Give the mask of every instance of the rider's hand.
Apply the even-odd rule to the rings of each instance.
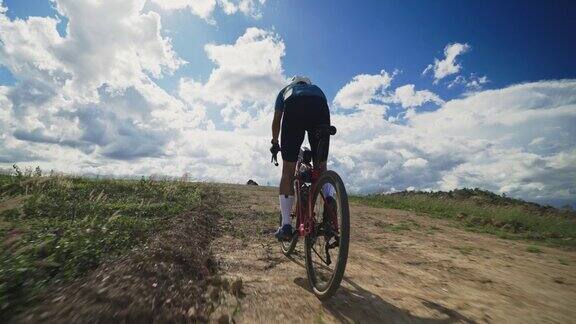
[[[280,152],[281,149],[278,143],[272,143],[272,145],[270,149],[270,152],[274,155],[275,155],[279,152]]]

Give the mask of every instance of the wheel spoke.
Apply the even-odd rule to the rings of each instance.
[[[326,264],[326,262],[322,256],[318,253],[314,247],[313,245],[312,248],[312,249],[316,255],[317,255],[320,260]]]
[[[331,258],[329,252],[329,241],[326,241],[325,239],[325,247],[324,245],[326,257],[326,264],[329,265],[331,264]]]

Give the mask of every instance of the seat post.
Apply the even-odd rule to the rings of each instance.
[[[323,151],[325,144],[325,134],[323,134],[320,132],[317,134],[318,138],[318,145],[314,159],[314,162],[320,162],[321,152],[323,152]],[[316,164],[315,167],[316,169]]]

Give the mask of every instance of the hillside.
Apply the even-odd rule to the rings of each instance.
[[[162,180],[103,180],[33,174],[0,177],[0,321],[5,322],[181,322],[208,321],[248,323],[277,321],[322,322],[456,323],[493,322],[552,323],[567,322],[576,317],[576,253],[573,249],[573,218],[567,212],[532,205],[474,190],[465,190],[448,193],[402,193],[351,198],[352,231],[350,256],[343,285],[334,298],[323,304],[308,290],[301,243],[294,258],[284,258],[272,236],[278,217],[277,188],[238,185],[204,184]],[[500,220],[517,221],[516,227],[495,223]],[[527,222],[530,217],[547,220]]]
[[[407,191],[392,193],[353,197],[352,199],[359,202],[373,207],[392,208],[424,213],[430,216],[455,220],[468,230],[489,233],[497,235],[501,238],[514,239],[526,239],[556,245],[576,246],[576,213],[570,209],[559,209],[549,206],[542,206],[538,204],[495,194],[488,191],[477,189],[459,189],[447,192],[429,192]]]

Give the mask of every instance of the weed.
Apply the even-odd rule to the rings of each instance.
[[[402,220],[398,223],[396,224],[388,223],[381,221],[380,220],[375,222],[374,225],[381,228],[386,231],[393,232],[408,231],[420,227],[420,224],[419,224],[415,221],[411,219],[406,219],[408,220]]]
[[[436,233],[441,231],[441,228],[440,228],[436,226],[431,226],[426,228],[425,233],[429,235],[432,235]]]
[[[316,317],[315,318],[314,323],[318,324],[322,324],[326,323],[323,318],[323,317],[322,313],[318,313]]]
[[[531,245],[526,248],[526,251],[532,253],[543,253],[543,252],[539,247]]]
[[[462,254],[467,255],[471,254],[475,249],[474,247],[468,246],[454,246],[453,249],[457,250],[462,253]]]
[[[390,228],[391,232],[407,231],[411,230],[412,228],[409,223],[405,222],[400,222],[402,223],[392,225]]]

